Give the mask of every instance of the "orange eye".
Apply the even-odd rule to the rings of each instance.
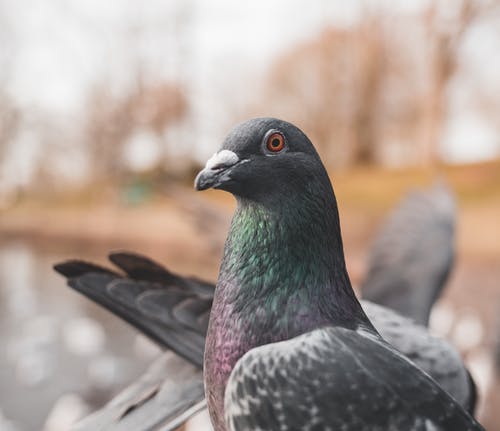
[[[279,152],[283,149],[285,145],[285,141],[284,137],[281,133],[277,132],[276,132],[274,133],[273,133],[268,137],[266,145],[268,150],[272,152]]]

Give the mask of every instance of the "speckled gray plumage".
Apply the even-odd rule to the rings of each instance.
[[[459,353],[451,344],[444,339],[432,336],[426,328],[391,310],[371,302],[362,300],[361,304],[368,316],[385,340],[431,376],[466,409],[474,409],[471,405],[471,389],[467,370]]]
[[[470,416],[427,376],[415,368],[414,364],[395,351],[390,345],[371,335],[367,336],[345,328],[331,327],[313,331],[290,340],[255,348],[242,357],[233,370],[226,391],[225,410],[226,418],[230,431],[280,430],[285,431],[306,430],[381,431],[393,430],[420,431],[440,430],[445,431],[470,431],[483,429]]]

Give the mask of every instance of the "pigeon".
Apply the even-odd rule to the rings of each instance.
[[[431,308],[440,295],[451,270],[454,257],[454,240],[455,206],[454,198],[443,182],[438,182],[429,192],[416,191],[408,195],[392,214],[377,235],[371,250],[367,275],[361,289],[363,298],[388,307],[424,326],[428,325]]]
[[[326,429],[482,429],[465,410],[429,377],[381,337],[376,329],[377,313],[367,316],[354,296],[345,267],[336,202],[327,174],[313,146],[301,131],[289,123],[273,119],[256,119],[238,126],[227,138],[222,149],[207,164],[196,180],[197,189],[212,187],[227,190],[237,197],[238,205],[227,242],[215,295],[212,286],[199,280],[179,277],[147,259],[128,254],[113,254],[110,259],[127,274],[72,260],[55,267],[69,279],[69,284],[132,323],[152,338],[200,366],[204,337],[198,337],[212,308],[204,358],[207,401],[215,429],[275,429],[277,419],[281,428],[300,429],[309,425]],[[413,329],[421,329],[424,341],[431,338],[424,329],[394,314],[400,321],[389,325],[408,329],[408,338],[413,338]],[[311,423],[296,422],[298,411],[309,412]],[[410,357],[418,363],[419,356],[416,350]],[[436,345],[449,354],[449,349],[436,341]],[[325,384],[325,379],[338,385]]]
[[[213,188],[228,191],[237,198],[237,206],[226,242],[207,332],[204,362],[205,388],[208,408],[215,430],[296,429],[312,428],[358,430],[389,429],[481,429],[480,425],[432,379],[394,348],[384,341],[364,312],[353,291],[345,265],[337,206],[330,180],[318,155],[308,138],[292,124],[274,119],[257,119],[239,125],[227,137],[220,151],[210,159],[194,181],[198,190]]]
[[[202,369],[204,344],[215,286],[204,281],[178,276],[147,257],[125,252],[110,253],[110,260],[118,269],[112,270],[86,262],[74,260],[56,265],[56,269],[68,278],[71,287],[117,314],[146,334],[163,348],[172,349],[201,371],[191,373],[190,379],[198,379],[199,385],[184,385],[178,381],[172,382],[170,378],[171,370],[178,365],[165,366],[163,357],[156,361],[145,374],[139,386],[135,383],[103,408],[78,425],[77,430],[96,430],[101,429],[128,430],[129,416],[139,417],[146,430],[159,423],[149,411],[158,411],[158,402],[161,406],[163,430],[174,430],[180,421],[177,413],[187,411],[194,413],[200,410],[195,408],[204,399]],[[467,372],[458,352],[446,341],[431,336],[425,328],[384,307],[362,300],[361,304],[367,315],[384,338],[431,375],[467,409],[471,409],[471,392],[468,385]],[[156,398],[168,391],[185,394],[177,398],[182,410],[175,404],[166,405]],[[201,336],[193,338],[192,330]],[[170,411],[171,405],[176,407],[175,411]],[[186,420],[189,415],[180,415]],[[150,382],[149,388],[143,382]]]

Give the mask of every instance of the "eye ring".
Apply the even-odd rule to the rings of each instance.
[[[278,153],[282,151],[285,147],[285,139],[284,135],[280,132],[276,131],[274,131],[267,137],[266,142],[266,146],[267,150],[273,153]]]

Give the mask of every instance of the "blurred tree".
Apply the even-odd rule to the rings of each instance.
[[[8,6],[6,2],[0,2],[0,40],[2,40],[2,49],[0,49],[0,168],[4,160],[8,146],[12,141],[18,130],[20,122],[21,113],[15,103],[7,92],[8,84],[12,72],[11,64],[13,52],[15,49],[15,38],[11,24],[5,11]]]
[[[386,71],[387,62],[386,60],[387,50],[383,34],[381,20],[372,14],[368,14],[357,30],[356,45],[359,50],[359,68],[362,72],[358,77],[358,99],[354,113],[353,130],[355,135],[352,162],[360,164],[370,164],[376,161],[377,129],[377,109],[380,103],[379,96]]]
[[[84,137],[87,148],[94,177],[101,178],[107,178],[117,176],[127,169],[124,160],[124,149],[127,141],[138,128],[149,130],[161,139],[166,130],[176,122],[182,119],[187,114],[187,102],[180,88],[174,84],[165,82],[153,83],[147,83],[142,79],[138,79],[137,83],[131,91],[123,97],[114,97],[102,86],[95,88],[89,100],[88,106]]]
[[[11,99],[0,86],[0,165],[4,159],[8,146],[12,141],[19,127],[21,114]]]
[[[272,68],[264,99],[258,103],[302,125],[311,135],[329,164],[344,164],[348,162],[363,163],[373,163],[376,158],[376,140],[378,116],[379,94],[385,74],[386,52],[380,21],[371,16],[354,29],[341,29],[331,28],[325,31],[316,39],[300,46],[278,60]]]
[[[416,15],[392,16],[382,9],[382,5],[368,7],[366,2],[359,22],[349,27],[327,29],[314,39],[298,46],[276,60],[271,70],[264,94],[256,104],[256,108],[261,111],[263,106],[275,115],[289,118],[306,129],[317,144],[328,163],[334,165],[350,163],[367,164],[378,162],[396,164],[433,163],[439,155],[438,146],[441,140],[443,126],[448,117],[447,107],[449,98],[448,85],[456,72],[458,52],[465,33],[475,21],[493,6],[500,4],[499,0],[459,0],[451,6],[443,1],[432,2]]]
[[[437,145],[440,141],[443,127],[447,113],[447,95],[448,84],[457,71],[459,51],[464,35],[474,22],[500,5],[498,0],[460,0],[453,3],[452,8],[448,2],[431,2],[422,15],[423,23],[427,33],[426,38],[429,49],[428,61],[429,75],[429,81],[428,90],[422,98],[420,133],[421,160],[426,163],[435,163],[438,157]]]
[[[188,48],[193,10],[192,1],[176,1],[160,6],[130,3],[124,6],[125,11],[122,26],[117,29],[117,36],[110,53],[121,65],[119,74],[103,75],[100,84],[96,84],[89,93],[85,110],[86,118],[83,128],[84,147],[90,162],[92,178],[106,178],[118,176],[128,170],[126,153],[130,143],[140,135],[145,139],[150,139],[149,145],[158,146],[159,157],[157,163],[160,170],[164,167],[167,154],[166,135],[188,116],[188,100],[185,93],[185,77],[191,73],[180,68],[186,65],[185,53]],[[151,40],[161,50],[151,51]]]

